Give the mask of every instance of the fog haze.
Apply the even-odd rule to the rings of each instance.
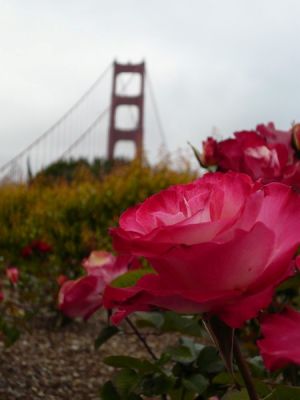
[[[187,147],[187,140],[197,146],[215,127],[223,138],[237,130],[254,128],[257,123],[272,121],[281,129],[288,128],[293,120],[300,120],[300,99],[299,88],[300,54],[298,50],[300,2],[295,0],[225,0],[190,0],[185,2],[177,0],[129,0],[125,1],[79,0],[55,0],[51,1],[29,0],[0,0],[0,56],[1,60],[0,89],[0,164],[4,163],[41,134],[72,105],[115,58],[120,62],[135,62],[146,61],[166,135],[167,144],[170,151]],[[146,148],[154,153],[161,143],[152,118],[146,116]],[[109,102],[110,82],[107,82],[103,94],[103,104]]]

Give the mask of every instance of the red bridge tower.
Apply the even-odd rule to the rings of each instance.
[[[136,153],[136,157],[142,157],[143,147],[143,133],[144,111],[144,89],[145,67],[145,63],[143,62],[139,64],[120,64],[114,61],[113,80],[109,128],[108,151],[108,160],[114,160],[114,151],[116,143],[121,140],[132,141],[135,143]],[[120,95],[116,93],[116,84],[117,78],[120,73],[140,74],[140,91],[138,95],[130,96]],[[118,107],[123,105],[132,106],[137,106],[138,111],[137,125],[132,129],[121,129],[116,127],[116,111]]]

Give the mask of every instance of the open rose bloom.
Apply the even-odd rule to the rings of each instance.
[[[215,139],[209,137],[202,144],[203,149],[200,158],[203,167],[217,166],[219,171],[233,171],[246,173],[256,180],[260,180],[265,183],[276,181],[282,182],[300,189],[300,173],[299,148],[299,133],[300,129],[298,123],[292,130],[286,131],[282,131],[275,129],[273,122],[266,125],[257,125],[256,130],[250,131],[234,132],[234,138],[231,138],[217,142]]]
[[[278,183],[271,183],[264,186],[253,182],[249,176],[237,173],[213,173],[189,184],[173,186],[149,198],[143,203],[127,210],[120,218],[119,227],[111,230],[115,249],[121,253],[145,257],[153,267],[153,273],[148,273],[138,280],[135,286],[125,288],[107,287],[104,294],[104,307],[114,310],[113,322],[117,323],[131,312],[152,310],[156,308],[172,310],[184,313],[207,313],[216,315],[232,327],[239,327],[247,320],[256,316],[260,310],[270,303],[276,286],[293,273],[292,260],[300,242],[300,197],[288,186]]]
[[[257,342],[259,348],[265,364],[268,369],[272,371],[286,366],[289,364],[295,364],[300,365],[300,313],[289,307],[279,314],[271,314],[266,316],[261,323],[261,331],[264,338]]]
[[[59,293],[59,307],[63,313],[72,318],[77,317],[81,317],[87,319],[102,306],[102,300],[103,292],[107,284],[117,277],[127,272],[129,268],[136,267],[138,264],[134,257],[128,255],[115,257],[110,253],[103,251],[93,251],[89,257],[83,261],[83,266],[86,271],[87,275],[75,280],[70,280],[63,283]]]

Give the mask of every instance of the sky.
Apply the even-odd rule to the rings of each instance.
[[[47,130],[86,90],[114,59],[120,62],[135,62],[146,61],[147,73],[151,80],[166,138],[167,148],[172,152],[179,148],[188,149],[188,141],[200,148],[202,140],[214,131],[224,138],[239,130],[255,128],[256,124],[274,121],[278,128],[288,129],[293,121],[300,121],[300,74],[299,30],[300,2],[296,0],[112,0],[0,0],[0,166],[7,161]],[[161,138],[153,117],[145,114],[145,134],[146,150],[154,154],[161,144]],[[109,102],[111,81],[106,81],[99,107]],[[149,95],[146,91],[146,104],[150,105]]]

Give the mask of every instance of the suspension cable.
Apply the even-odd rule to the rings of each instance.
[[[84,140],[84,138],[88,136],[88,135],[93,129],[101,120],[109,110],[110,108],[110,106],[104,109],[104,110],[83,133],[67,148],[57,160],[57,161],[64,158],[66,156]]]
[[[14,163],[20,158],[34,147],[44,139],[58,126],[81,104],[98,85],[107,74],[110,69],[111,69],[112,63],[110,63],[103,72],[86,92],[77,100],[73,106],[69,108],[67,112],[55,123],[40,136],[28,146],[20,152],[14,157],[0,167],[0,173],[4,171],[8,166]]]
[[[149,72],[146,75],[146,82],[148,86],[149,90],[149,92],[155,115],[158,128],[162,141],[163,145],[167,148],[167,143],[165,131],[163,127],[162,121],[160,115],[156,99],[154,93],[153,87],[150,79]]]
[[[67,155],[83,141],[85,137],[87,137],[92,130],[97,125],[110,109],[112,107],[109,105],[103,110],[87,129],[67,148],[57,160],[57,161],[64,158]],[[133,78],[132,74],[125,83],[122,82],[121,92],[127,89]]]

